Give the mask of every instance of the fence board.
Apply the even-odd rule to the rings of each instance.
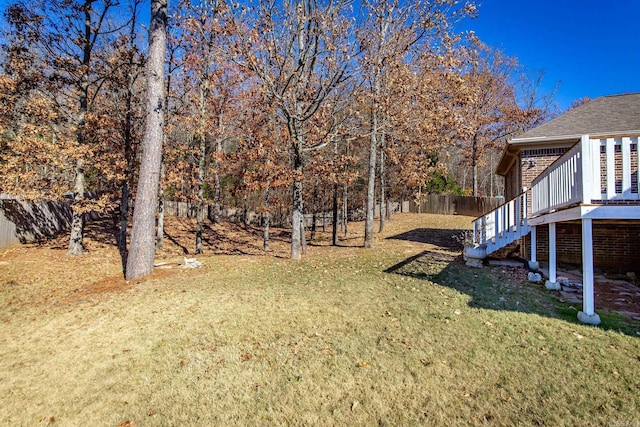
[[[477,217],[493,210],[502,204],[505,200],[498,198],[482,197],[447,195],[430,195],[423,195],[423,200],[421,204],[411,203],[410,208],[410,212],[415,213],[424,213],[448,215],[461,215]]]
[[[70,207],[67,203],[59,202],[33,202],[19,201],[5,196],[0,199],[0,247],[4,247],[19,243],[27,243],[54,236],[70,226],[72,217]]]

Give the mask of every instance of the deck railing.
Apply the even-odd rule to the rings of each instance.
[[[486,253],[489,254],[529,233],[528,218],[548,213],[575,205],[603,204],[620,201],[626,202],[640,200],[640,179],[638,171],[640,162],[638,146],[639,137],[605,138],[591,139],[588,135],[584,135],[579,142],[553,163],[533,181],[532,188],[488,213],[477,218],[473,223],[473,245],[486,245]]]
[[[486,254],[489,254],[497,250],[529,233],[530,229],[527,222],[527,192],[526,192],[503,204],[494,210],[484,215],[477,218],[473,223],[473,243],[486,245]]]
[[[558,159],[532,182],[532,216],[548,213],[573,205],[598,203],[602,201],[639,199],[638,190],[638,137],[591,139],[585,134],[578,143]]]

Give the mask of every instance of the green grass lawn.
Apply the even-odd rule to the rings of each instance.
[[[374,249],[311,247],[309,256],[298,262],[271,256],[199,256],[205,267],[191,270],[173,270],[116,292],[36,304],[32,287],[57,284],[55,277],[41,276],[31,284],[0,271],[0,424],[5,425],[105,425],[109,426],[244,425],[588,425],[634,426],[640,424],[640,338],[635,333],[640,327],[601,312],[603,327],[587,327],[576,322],[574,308],[561,304],[542,286],[515,280],[511,270],[500,267],[473,269],[464,265],[447,243],[469,219],[428,215],[400,215],[389,224],[387,233],[377,236]],[[419,239],[407,238],[404,232],[423,229]]]

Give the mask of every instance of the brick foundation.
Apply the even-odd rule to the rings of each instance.
[[[615,224],[593,220],[593,242],[594,264],[596,268],[610,269],[624,273],[633,271],[640,275],[640,224],[636,223],[623,224],[619,223]],[[581,223],[577,222],[573,223],[556,223],[556,256],[559,263],[574,264],[578,265],[582,263],[582,234]],[[537,226],[537,260],[548,261],[548,225]],[[526,236],[521,247],[521,253],[523,257],[530,259],[529,253],[530,249],[530,236]]]

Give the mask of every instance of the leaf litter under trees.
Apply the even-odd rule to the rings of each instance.
[[[476,14],[475,3],[426,2],[328,2],[317,0],[247,3],[203,1],[182,1],[169,8],[170,72],[166,89],[166,118],[161,199],[196,202],[200,220],[191,246],[202,249],[205,223],[204,206],[211,203],[210,220],[215,223],[223,207],[240,208],[247,224],[250,209],[260,212],[264,221],[263,248],[269,248],[269,219],[276,208],[292,218],[291,258],[299,258],[305,244],[302,214],[332,211],[333,217],[342,219],[342,231],[347,231],[349,213],[360,210],[367,214],[365,247],[372,243],[372,206],[380,204],[380,231],[389,215],[387,201],[411,200],[419,196],[435,176],[459,177],[464,165],[459,159],[469,134],[463,124],[471,123],[472,87],[466,83],[472,74],[474,58],[468,41],[454,31],[457,19]],[[148,61],[141,44],[139,20],[116,20],[108,13],[128,6],[134,12],[145,5],[136,0],[116,4],[108,0],[79,1],[59,3],[39,33],[32,24],[44,18],[19,5],[4,15],[15,43],[2,46],[6,53],[19,52],[2,65],[2,130],[5,135],[0,189],[26,198],[59,196],[85,181],[86,188],[100,192],[99,202],[76,202],[75,211],[81,214],[92,209],[107,212],[120,208],[120,245],[126,259],[126,228],[131,212],[129,200],[137,199],[135,170],[145,117],[141,100],[145,90],[138,77],[143,62]],[[33,63],[47,59],[41,37],[57,34],[52,22],[66,22],[65,7],[75,14],[68,31],[84,28],[76,18],[84,13],[97,23],[76,38],[66,37],[70,50],[35,74]],[[508,111],[522,129],[544,116],[544,108],[533,118],[520,113],[519,108],[537,109],[539,102],[522,96]],[[27,100],[41,112],[14,115]],[[510,90],[521,70],[514,68],[504,77]],[[22,150],[21,139],[32,138],[31,151]],[[477,165],[488,163],[480,151]],[[99,23],[112,31],[100,33]],[[79,50],[88,55],[66,55]],[[504,96],[502,88],[493,95]]]

